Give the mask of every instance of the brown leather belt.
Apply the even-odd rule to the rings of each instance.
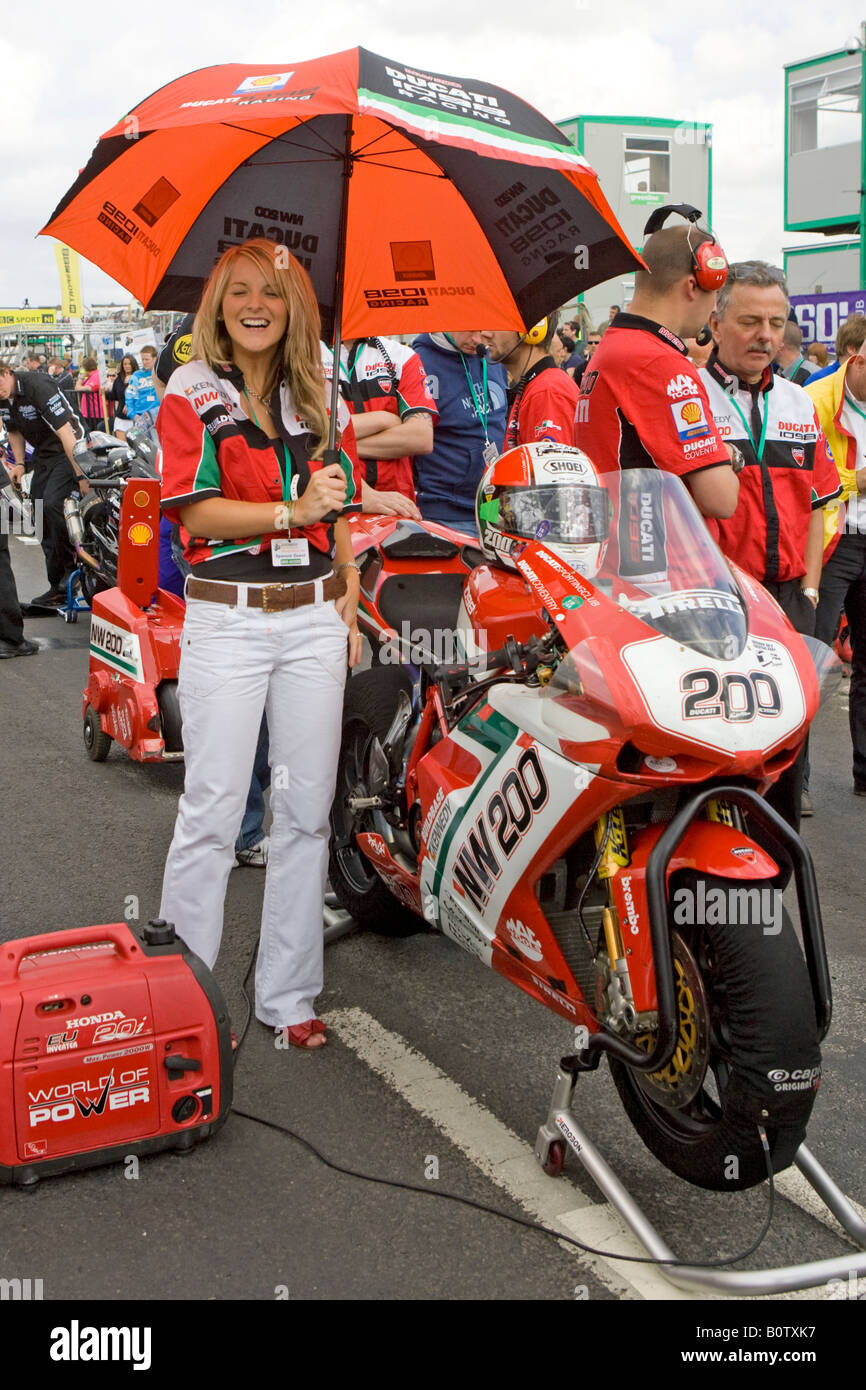
[[[316,596],[316,582],[290,584],[246,585],[246,602],[248,607],[261,609],[267,612],[283,611],[314,603]],[[186,594],[190,598],[234,606],[238,606],[238,586],[226,583],[199,579],[191,576],[187,581]],[[332,575],[321,582],[323,600],[335,599],[344,595],[348,586],[343,575]]]

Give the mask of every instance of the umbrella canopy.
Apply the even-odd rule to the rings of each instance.
[[[225,65],[195,71],[159,89],[101,137],[87,165],[42,230],[80,251],[152,309],[195,310],[211,267],[227,247],[261,235],[289,249],[307,268],[317,294],[326,338],[486,328],[529,327],[554,307],[595,284],[641,266],[601,192],[596,175],[558,128],[520,98],[489,84],[422,72],[358,48],[280,69]]]

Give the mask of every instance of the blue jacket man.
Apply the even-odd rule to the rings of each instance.
[[[477,488],[487,463],[503,451],[507,411],[507,376],[503,367],[488,360],[485,351],[491,337],[490,332],[468,332],[423,334],[411,344],[423,363],[429,390],[437,406],[432,453],[415,458],[417,504],[423,517],[476,536],[475,501]]]

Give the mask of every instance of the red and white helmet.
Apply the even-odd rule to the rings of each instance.
[[[527,541],[538,540],[588,579],[596,576],[602,562],[612,515],[612,502],[592,461],[582,450],[543,440],[511,449],[489,465],[481,479],[476,497],[476,515],[480,544],[486,556],[516,570],[514,561]]]

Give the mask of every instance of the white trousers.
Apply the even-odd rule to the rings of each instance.
[[[190,948],[212,968],[218,954],[223,926],[224,899],[249,786],[263,708],[267,712],[270,746],[272,824],[256,975],[256,1017],[278,1029],[314,1017],[313,1001],[323,987],[323,908],[328,859],[329,821],[341,736],[341,714],[347,667],[347,629],[331,600],[277,613],[192,599],[188,601],[183,631],[178,691],[183,724],[185,783],[165,870],[160,915],[172,923]]]

